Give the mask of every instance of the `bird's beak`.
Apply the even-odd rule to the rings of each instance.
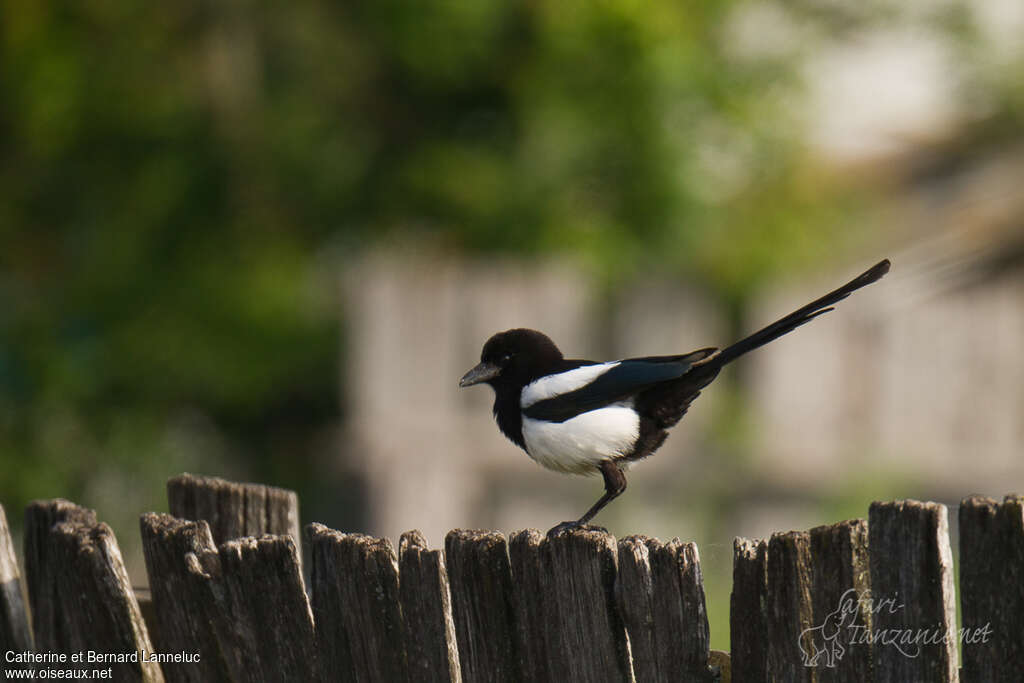
[[[501,372],[501,368],[496,365],[482,361],[463,376],[458,385],[463,388],[487,381],[495,377]]]

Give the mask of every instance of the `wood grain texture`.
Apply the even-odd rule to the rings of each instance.
[[[319,670],[314,638],[313,618],[301,576],[295,546],[290,536],[263,536],[259,538],[244,538],[226,542],[215,551],[204,550],[186,555],[186,562],[194,583],[192,590],[198,601],[212,605],[208,617],[231,680],[261,682],[318,680]]]
[[[549,594],[548,581],[542,559],[542,545],[545,541],[543,534],[533,528],[515,533],[509,541],[509,555],[514,584],[513,588],[516,640],[524,679],[541,683],[556,681],[551,664],[558,654],[550,650],[555,644],[551,634],[551,623],[547,615],[549,610],[548,598]]]
[[[708,669],[709,649],[709,631],[700,565],[696,545],[681,543],[677,538],[665,545],[656,539],[641,536],[631,536],[618,542],[618,576],[615,589],[618,606],[629,635],[635,678],[639,681],[712,681],[712,672]]]
[[[736,540],[734,556],[734,581],[730,616],[732,640],[731,667],[734,681],[849,681],[859,683],[871,680],[871,648],[865,642],[870,624],[870,611],[860,596],[870,596],[870,579],[867,524],[862,520],[853,520],[800,532],[776,533],[767,541]]]
[[[873,612],[872,621],[874,676],[878,681],[918,681],[922,683],[957,681],[958,677],[952,555],[949,542],[947,509],[944,505],[907,500],[887,503],[872,503],[869,513],[869,547]]]
[[[57,568],[53,560],[54,548],[50,542],[51,530],[56,524],[66,521],[95,526],[98,522],[94,511],[79,506],[65,499],[33,501],[25,510],[25,575],[32,620],[34,642],[39,651],[58,650],[60,638],[57,625],[61,623],[61,600],[57,592],[59,585],[55,575]]]
[[[187,559],[189,555],[216,553],[209,525],[204,521],[186,521],[166,514],[148,513],[141,516],[140,526],[154,618],[150,620],[153,643],[159,651],[198,654],[199,660],[164,664],[164,673],[167,681],[200,683],[230,680],[227,666],[221,655],[213,628],[215,606],[210,596],[210,589],[204,577],[195,575]]]
[[[491,681],[495,682],[523,680],[515,627],[511,572],[506,539],[502,533],[484,531],[452,530],[445,538],[445,560],[448,570],[453,616],[457,638],[462,678],[468,683]]]
[[[581,682],[612,681],[632,681],[632,676],[626,632],[615,603],[614,593],[617,547],[614,537],[596,530],[576,529],[545,540],[541,546],[544,565],[547,617],[552,630],[549,651],[556,656],[549,664],[555,679]]]
[[[220,478],[199,476],[186,473],[170,479],[167,483],[169,510],[173,516],[188,520],[206,520],[209,524],[215,543],[219,545],[229,540],[266,534],[291,536],[296,547],[300,549],[298,497],[294,491],[260,484],[231,482]]]
[[[793,531],[773,534],[768,543],[766,571],[767,582],[765,631],[763,636],[767,641],[767,676],[769,681],[810,681],[814,679],[815,669],[804,665],[803,654],[810,646],[809,629],[814,627],[811,601],[812,581],[809,533]]]
[[[982,497],[970,497],[963,500],[959,508],[960,556],[960,589],[962,624],[962,647],[963,667],[960,678],[966,683],[1019,681],[1024,670],[1024,497],[1011,495],[1002,502]]]
[[[399,682],[407,680],[407,672],[399,598],[398,563],[390,541],[359,534],[346,534],[319,524],[313,524],[306,528],[312,553],[312,590],[318,649],[324,671],[340,679],[360,681]]]
[[[768,589],[767,578],[767,561],[768,545],[767,541],[736,538],[734,542],[733,584],[730,602],[730,629],[731,651],[730,655],[732,678],[737,683],[767,681],[768,646],[764,635],[767,628],[765,610]]]
[[[863,599],[871,595],[867,521],[860,519],[815,528],[810,531],[812,574],[812,600],[813,628],[803,639],[805,664],[814,663],[816,680],[825,683],[859,683],[872,680],[871,663],[871,647],[868,637],[871,626],[870,602]]]
[[[106,524],[97,523],[95,513],[65,500],[33,501],[26,510],[26,572],[29,578],[30,603],[33,607],[36,649],[42,652],[63,652],[70,655],[91,650],[114,655],[140,653],[138,662],[109,663],[96,668],[112,667],[114,681],[164,681],[159,663],[142,661],[141,653],[154,651],[126,572],[121,554],[113,533]]]
[[[21,652],[32,648],[32,639],[27,610],[22,589],[21,575],[10,534],[5,509],[0,504],[0,653],[10,651]],[[9,667],[4,657],[0,654],[0,673]]]
[[[399,564],[399,595],[409,680],[427,683],[461,683],[461,676],[447,571],[442,551],[429,549],[423,536],[417,529],[403,534],[400,541]]]

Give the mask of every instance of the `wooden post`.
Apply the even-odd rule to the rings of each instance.
[[[550,650],[555,646],[550,631],[548,599],[550,590],[541,557],[544,537],[539,531],[532,529],[518,532],[512,536],[509,546],[510,563],[514,583],[513,587],[516,639],[524,680],[557,683],[551,664],[559,654]]]
[[[734,577],[730,622],[732,641],[731,664],[734,681],[829,681],[857,683],[870,680],[870,646],[866,644],[870,622],[868,611],[860,598],[870,596],[866,522],[853,520],[802,532],[776,534],[768,541],[735,540]]]
[[[874,675],[880,681],[950,682],[958,680],[957,655],[952,556],[949,542],[947,509],[944,505],[907,500],[888,503],[872,503],[869,513],[869,546],[873,613],[872,624]]]
[[[33,501],[26,510],[24,534],[26,583],[31,613],[35,646],[40,651],[54,651],[60,649],[55,625],[60,622],[61,600],[57,594],[58,584],[55,574],[58,568],[51,558],[53,549],[49,541],[52,527],[64,521],[74,522],[84,525],[97,525],[95,511],[80,507],[62,498],[46,501]]]
[[[636,681],[712,681],[709,665],[709,632],[702,579],[697,548],[693,543],[683,544],[677,538],[665,545],[656,539],[640,536],[632,536],[618,541],[618,579],[616,585],[616,599],[629,636]]]
[[[817,681],[824,683],[859,683],[872,680],[870,635],[871,623],[870,601],[863,599],[871,596],[867,520],[858,519],[815,528],[810,531],[812,567],[812,596],[813,628],[802,641],[811,660],[815,658]]]
[[[453,530],[445,538],[445,560],[449,576],[453,617],[457,637],[462,679],[468,683],[483,681],[523,681],[516,639],[512,590],[512,578],[505,536],[497,532]]]
[[[355,681],[405,681],[407,677],[405,651],[403,646],[397,561],[390,541],[357,534],[345,534],[315,523],[307,527],[312,556],[312,594],[318,646],[323,670],[332,676],[344,677],[350,674]]]
[[[400,543],[399,566],[399,593],[409,679],[426,683],[461,683],[461,675],[454,623],[452,616],[449,584],[443,551],[430,549],[419,530],[403,533]]]
[[[70,655],[91,650],[101,653],[138,655],[139,662],[99,663],[95,668],[111,667],[114,681],[164,681],[159,663],[143,661],[142,652],[154,651],[132,590],[114,534],[106,524],[96,522],[95,513],[65,500],[33,501],[26,510],[26,570],[33,609],[36,647],[39,652],[63,652]]]
[[[965,683],[989,681],[1017,681],[1024,670],[1024,496],[1007,496],[1002,504],[992,499],[980,497],[968,497],[961,502],[959,513],[960,529],[960,583],[963,667],[961,677]]]
[[[768,543],[767,564],[767,613],[765,637],[768,641],[768,676],[771,681],[813,681],[814,667],[804,666],[803,653],[809,650],[809,629],[814,627],[811,600],[812,585],[810,546],[810,538],[807,532],[774,533]]]
[[[193,682],[198,683],[230,680],[227,665],[221,655],[213,628],[211,616],[213,609],[207,590],[205,577],[195,573],[186,556],[216,552],[208,524],[204,521],[186,521],[164,514],[146,513],[140,519],[143,547],[155,618],[150,622],[153,626],[153,641],[159,651],[199,655],[188,661],[163,665],[165,677],[169,682]]]
[[[300,548],[298,497],[294,491],[260,484],[230,482],[219,478],[198,476],[186,473],[168,480],[167,487],[170,515],[187,520],[206,520],[210,526],[214,541],[218,546],[226,541],[244,537],[254,537],[266,534],[291,536],[297,549]]]
[[[231,679],[238,681],[308,681],[320,679],[314,636],[313,618],[302,580],[295,545],[290,536],[264,536],[232,540],[220,545],[216,552],[207,550],[186,555],[189,572],[196,579],[190,604],[208,603],[212,607],[208,615]]]
[[[0,504],[0,671],[4,671],[9,667],[2,653],[9,651],[21,652],[32,649],[32,640],[28,617],[22,591],[20,572],[10,535],[4,507]]]
[[[599,531],[577,529],[544,541],[541,546],[545,566],[547,617],[554,630],[548,651],[557,655],[552,668],[556,679],[568,681],[632,681],[630,655],[624,626],[616,608],[614,593],[617,548],[614,537]]]
[[[810,538],[807,532],[775,533],[769,541],[751,542],[741,538],[736,541],[734,559],[734,582],[730,618],[733,642],[732,667],[734,680],[793,681],[814,681],[815,669],[804,665],[802,654],[808,647],[807,629],[814,627],[811,600],[811,580]]]
[[[767,598],[767,559],[768,543],[763,540],[736,538],[734,544],[733,585],[730,604],[731,667],[733,680],[737,683],[767,681],[768,648],[764,610]]]
[[[298,681],[317,680],[319,672],[311,611],[300,573],[296,548],[290,536],[267,536],[232,540],[216,548],[207,522],[190,522],[165,515],[147,514],[141,520],[144,547],[155,607],[160,622],[159,635],[168,646],[189,655],[200,654],[197,662],[166,664],[171,681]]]

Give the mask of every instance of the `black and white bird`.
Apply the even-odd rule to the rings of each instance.
[[[561,523],[548,531],[549,536],[587,524],[601,509],[626,489],[624,467],[655,452],[666,441],[668,430],[680,420],[704,387],[714,380],[724,365],[831,310],[832,305],[886,275],[891,264],[885,259],[855,279],[725,349],[706,348],[680,355],[641,357],[608,362],[565,359],[556,345],[541,332],[520,328],[494,334],[484,345],[480,362],[460,379],[460,388],[487,382],[495,390],[494,414],[500,430],[541,466],[564,473],[604,475],[605,494],[580,519]]]

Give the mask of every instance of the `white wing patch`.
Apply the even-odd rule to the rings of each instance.
[[[600,461],[624,456],[632,450],[639,436],[639,416],[633,409],[631,400],[583,413],[563,422],[555,423],[523,417],[522,432],[529,456],[546,468],[567,473],[584,474],[594,473]]]
[[[520,408],[524,409],[540,401],[564,394],[579,389],[619,364],[619,361],[584,366],[564,372],[542,377],[525,386],[522,390],[520,397]]]

